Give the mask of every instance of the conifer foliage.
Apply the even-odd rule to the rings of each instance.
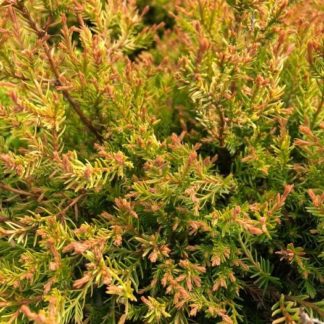
[[[0,323],[76,324],[171,323],[312,323],[324,319],[324,235],[324,91],[323,2],[314,0],[153,0],[149,1],[121,0],[1,0],[0,8]]]

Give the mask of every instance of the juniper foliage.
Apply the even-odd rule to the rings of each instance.
[[[255,0],[155,0],[149,1],[89,0],[2,0],[0,8],[0,313],[0,323],[175,323],[302,323],[311,318],[324,319],[323,287],[324,207],[324,116],[323,5],[321,1]]]

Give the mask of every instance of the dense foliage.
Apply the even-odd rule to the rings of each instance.
[[[323,1],[255,0],[30,0],[2,0],[0,10],[0,323],[135,323],[315,323],[311,318],[324,319],[324,251],[324,92]]]

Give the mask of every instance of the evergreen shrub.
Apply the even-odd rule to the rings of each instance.
[[[324,318],[324,251],[324,91],[323,2],[312,0],[151,0],[1,0],[0,6],[0,323],[66,324],[71,323],[172,323],[176,324],[197,323],[316,323]]]

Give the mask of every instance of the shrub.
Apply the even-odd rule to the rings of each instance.
[[[324,180],[323,45],[321,38],[323,27],[322,4],[316,1],[223,0],[126,1],[111,0],[4,0],[0,8],[1,145],[0,150],[0,323],[162,323],[269,323],[304,323],[311,318],[324,318],[323,288]]]

